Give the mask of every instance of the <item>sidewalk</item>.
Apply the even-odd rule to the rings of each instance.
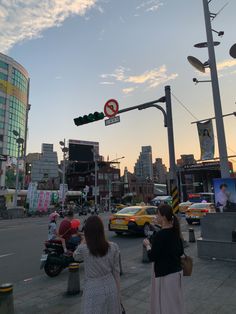
[[[213,260],[210,261],[197,259],[196,243],[191,243],[185,252],[194,258],[194,271],[192,276],[184,278],[185,301],[187,314],[219,314],[236,313],[236,264]],[[65,295],[67,284],[68,271],[66,269],[61,275],[56,278],[49,278],[46,276],[37,277],[23,283],[16,284],[14,287],[15,314],[30,314],[34,313],[55,314],[76,314],[80,313],[81,296],[73,296],[69,297]],[[127,314],[144,314],[148,313],[150,289],[150,282],[151,264],[143,264],[141,261],[141,249],[136,255],[132,255],[128,260],[123,260],[123,266],[124,274],[121,278],[121,282],[123,302]],[[81,265],[80,273],[81,279],[81,286],[83,290],[83,265]],[[187,233],[183,234],[187,240]]]

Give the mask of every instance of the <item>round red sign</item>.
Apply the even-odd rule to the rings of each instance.
[[[117,101],[115,99],[111,99],[107,101],[104,107],[104,111],[105,115],[109,118],[114,117],[117,113],[119,109],[119,105]]]

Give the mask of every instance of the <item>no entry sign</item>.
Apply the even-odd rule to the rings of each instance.
[[[119,105],[117,101],[115,99],[111,99],[107,101],[104,107],[104,112],[106,116],[110,118],[115,116],[117,113],[119,109]]]

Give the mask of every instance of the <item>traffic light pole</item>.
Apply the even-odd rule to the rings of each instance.
[[[177,177],[176,172],[175,153],[174,138],[173,125],[172,112],[171,95],[171,91],[170,86],[165,86],[165,96],[153,101],[127,108],[122,109],[118,111],[119,114],[133,110],[141,110],[153,107],[160,110],[163,114],[164,118],[164,126],[167,127],[168,141],[169,156],[170,178],[170,189],[173,200],[173,210],[174,212],[178,211],[178,206],[179,200],[177,186]],[[162,107],[156,104],[159,102],[166,102],[166,112]]]

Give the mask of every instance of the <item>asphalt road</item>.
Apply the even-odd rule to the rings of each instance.
[[[40,263],[40,258],[43,251],[45,238],[47,240],[47,235],[48,217],[39,217],[35,218],[29,218],[9,220],[0,220],[0,283],[26,281],[36,276],[45,276],[44,271],[39,269]],[[137,259],[141,258],[141,252],[143,237],[139,236],[131,235],[116,236],[114,232],[108,231],[108,218],[110,214],[106,213],[107,214],[101,214],[105,226],[106,234],[109,240],[117,243],[120,247],[122,260],[134,255]],[[187,230],[187,226],[183,218],[181,222],[183,232]],[[82,216],[81,221],[86,217]]]

